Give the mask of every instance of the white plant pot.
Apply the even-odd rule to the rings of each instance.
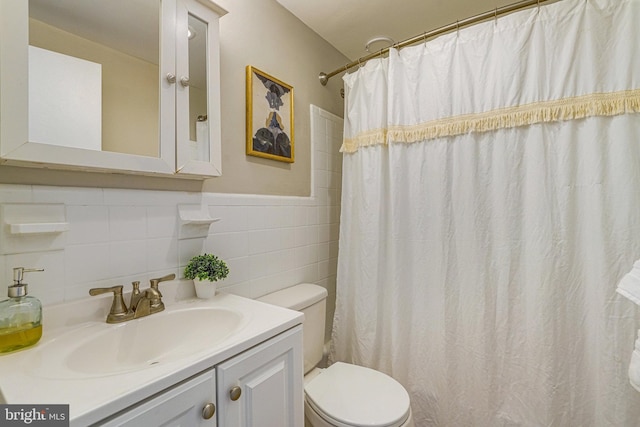
[[[193,280],[197,297],[203,299],[208,299],[214,297],[216,293],[217,287],[217,282],[213,281],[197,279],[197,278]]]

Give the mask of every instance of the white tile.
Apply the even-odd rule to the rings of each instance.
[[[276,251],[296,246],[296,233],[294,228],[289,228],[287,229],[272,229],[252,231],[248,232],[248,252],[250,255],[269,252]]]
[[[73,206],[67,206],[67,220],[71,226],[67,234],[67,244],[73,245],[76,244],[84,244],[105,242],[109,240],[109,221],[108,208],[100,205],[86,206],[77,205]]]
[[[146,207],[147,229],[147,238],[153,238],[170,237],[177,238],[178,231],[177,230],[178,225],[177,210],[175,206],[169,206],[165,207]]]
[[[309,245],[305,246],[296,248],[295,255],[295,263],[294,267],[296,268],[301,267],[318,262],[318,245]]]
[[[284,250],[267,254],[268,259],[268,263],[267,274],[272,275],[281,272],[294,269],[296,267],[295,262],[295,250],[291,249]]]
[[[225,233],[209,235],[205,242],[205,252],[215,254],[224,260],[246,256],[249,252],[249,247],[248,232],[234,232],[232,233]]]
[[[328,189],[327,192],[328,199],[327,201],[327,205],[332,206],[337,206],[340,204],[340,200],[339,193],[336,189]]]
[[[109,262],[109,243],[99,243],[101,244],[81,245],[70,245],[65,248],[65,276],[67,284],[76,284],[104,280],[115,275],[110,269]]]
[[[327,123],[327,135],[330,137],[334,138],[341,137],[342,133],[342,128],[341,123],[337,120],[328,120]]]
[[[326,242],[324,243],[319,243],[317,246],[317,260],[320,261],[325,261],[329,259],[330,257],[330,243]]]
[[[315,184],[316,188],[328,188],[330,184],[331,172],[330,172],[326,170],[318,169],[314,171]]]
[[[145,239],[147,231],[146,211],[146,207],[132,206],[109,206],[110,241],[115,241]]]
[[[329,154],[328,154],[324,152],[316,152],[314,155],[314,165],[315,169],[324,170],[328,170],[329,164]]]
[[[86,298],[90,296],[88,291],[92,288],[103,287],[110,287],[115,285],[116,283],[109,279],[95,282],[84,282],[79,284],[69,285],[64,288],[63,299],[65,301],[71,301]],[[95,298],[99,298],[110,299],[114,297],[111,295],[104,294],[99,296],[95,296]],[[46,319],[45,322],[46,325]]]
[[[331,225],[329,224],[323,224],[318,227],[318,242],[321,243],[329,242],[331,240],[330,235],[330,229]]]
[[[296,227],[299,226],[304,226],[308,225],[308,214],[306,206],[296,206],[294,210],[292,222],[292,226]]]
[[[248,257],[248,269],[249,279],[255,279],[267,275],[269,270],[269,265],[270,259],[268,254],[258,254],[256,255],[252,255]]]
[[[332,258],[325,261],[318,262],[318,278],[322,279],[336,275],[337,267],[337,258]]]
[[[329,206],[320,206],[317,208],[318,214],[318,223],[321,224],[329,224],[331,221],[331,207]]]
[[[247,230],[258,230],[267,228],[271,228],[270,226],[268,214],[269,214],[269,206],[254,206],[247,209]]]
[[[318,231],[321,226],[311,225],[313,226],[295,227],[295,246],[305,246],[314,244],[318,243]]]
[[[137,275],[147,272],[147,244],[146,240],[129,240],[127,241],[110,242],[109,247],[109,264],[111,272],[118,276]]]
[[[178,243],[177,239],[169,237],[165,238],[150,239],[146,240],[146,251],[145,249],[147,270],[150,271],[163,271],[169,269],[178,269]]]
[[[271,220],[274,227],[279,228],[292,227],[295,221],[296,206],[283,205],[285,206],[278,206],[272,207],[271,214]]]
[[[262,209],[264,215],[262,228],[269,229],[279,228],[283,226],[287,223],[286,218],[282,216],[282,207],[278,206],[265,206],[263,210]]]
[[[249,257],[250,277],[252,280],[260,277],[272,275],[282,271],[293,269],[295,264],[295,250],[283,250],[285,251],[271,252],[263,254],[253,255]]]
[[[223,291],[229,293],[237,295],[248,298],[254,299],[262,295],[257,292],[253,281],[243,281],[223,288]]]
[[[329,194],[331,190],[327,188],[318,188],[316,194],[317,206],[328,206],[330,202],[329,195]]]
[[[336,189],[341,188],[342,182],[342,176],[341,172],[337,171],[332,171],[334,172],[330,172],[330,179],[327,187],[330,188]]]
[[[308,221],[307,224],[310,225],[315,225],[319,224],[319,213],[316,205],[311,207],[307,207],[307,217]]]
[[[213,224],[210,231],[214,234],[219,233],[246,231],[248,226],[247,224],[248,220],[248,211],[252,208],[245,206],[209,206],[209,210],[213,218],[220,218],[220,221]]]

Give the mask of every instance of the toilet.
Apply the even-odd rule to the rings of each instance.
[[[347,363],[337,362],[326,368],[317,367],[323,357],[326,303],[327,293],[326,289],[317,285],[304,283],[257,298],[260,301],[303,312],[305,316],[303,328],[305,427],[414,427],[410,404],[409,395],[402,385],[388,375],[372,369]]]

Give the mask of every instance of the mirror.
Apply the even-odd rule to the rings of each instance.
[[[189,13],[188,18],[188,52],[189,88],[189,150],[186,154],[186,160],[209,161],[209,128],[207,96],[208,92],[207,81],[207,65],[206,67],[208,31],[207,23]]]
[[[160,115],[159,73],[161,5],[158,0],[29,0],[29,140],[33,142],[152,157],[160,157],[159,141]],[[194,114],[202,108],[194,106]]]
[[[221,175],[219,19],[226,11],[209,0],[2,0],[3,7],[0,16],[0,58],[3,68],[0,78],[2,128],[0,134],[0,163],[25,166],[42,165],[53,168],[201,178]],[[189,41],[188,26],[194,34]]]

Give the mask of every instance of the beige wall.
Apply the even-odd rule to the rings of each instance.
[[[221,47],[223,176],[205,182],[203,191],[212,192],[255,193],[306,196],[310,195],[310,120],[309,105],[314,104],[339,116],[343,115],[342,99],[338,93],[343,84],[339,77],[333,78],[327,87],[320,86],[317,75],[322,71],[328,72],[349,61],[274,0],[219,0],[219,4],[230,12],[220,20]],[[291,164],[245,155],[246,140],[245,129],[245,68],[249,64],[292,86],[294,91],[295,163]]]
[[[320,86],[317,75],[321,71],[328,72],[348,62],[348,60],[274,0],[218,0],[219,4],[230,12],[220,19],[221,53],[222,142],[223,176],[207,180],[202,184],[198,181],[168,178],[149,178],[145,177],[29,169],[0,166],[0,182],[11,183],[153,189],[161,188],[192,191],[196,188],[206,192],[245,193],[306,196],[310,195],[310,122],[309,105],[314,104],[339,116],[343,115],[343,106],[339,91],[342,86],[341,77],[334,77],[326,87]],[[245,69],[246,65],[252,65],[294,87],[295,127],[295,163],[291,164],[245,155]]]

